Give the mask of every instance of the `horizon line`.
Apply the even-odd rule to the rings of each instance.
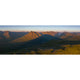
[[[17,31],[13,30],[15,31],[9,30],[0,30],[0,31],[5,32],[5,31],[14,32],[32,32],[30,31],[37,32],[80,32],[80,31],[46,31],[48,30],[44,31],[37,31],[33,30],[27,31]]]

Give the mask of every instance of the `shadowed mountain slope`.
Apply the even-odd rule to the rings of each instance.
[[[50,35],[43,35],[41,36],[37,37],[39,38],[34,39],[30,38],[33,40],[29,40],[25,42],[22,42],[18,43],[20,42],[16,43],[14,41],[13,45],[14,45],[13,49],[18,49],[16,50],[20,49],[18,50],[26,48],[27,49],[31,48],[32,49],[36,48],[40,48],[40,45],[45,43],[52,39],[58,40],[56,39],[59,39]],[[30,33],[31,35],[31,32]]]
[[[59,39],[50,35],[43,35],[35,39],[31,40],[25,43],[30,44],[27,46],[32,45],[30,46],[39,45],[45,43],[50,40],[55,39],[55,40]]]

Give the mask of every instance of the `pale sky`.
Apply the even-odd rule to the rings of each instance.
[[[0,25],[0,31],[62,31],[75,32],[80,32],[80,25]]]

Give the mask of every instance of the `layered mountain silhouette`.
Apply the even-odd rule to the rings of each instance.
[[[4,40],[2,41],[8,40],[13,43],[19,43],[17,42],[21,43],[19,42],[25,42],[36,39],[42,36],[42,38],[48,39],[49,40],[54,39],[52,37],[63,39],[68,40],[80,40],[80,33],[75,32],[77,33],[63,32],[64,33],[58,32],[51,32],[53,31],[47,32],[33,32],[35,31],[27,32],[15,32],[3,31],[5,32],[1,31],[0,32],[0,40]]]

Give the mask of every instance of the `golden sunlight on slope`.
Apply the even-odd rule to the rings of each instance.
[[[19,38],[12,41],[12,43],[25,42],[35,39],[41,36],[42,35],[36,32],[31,32],[33,31],[30,32],[22,37]]]

